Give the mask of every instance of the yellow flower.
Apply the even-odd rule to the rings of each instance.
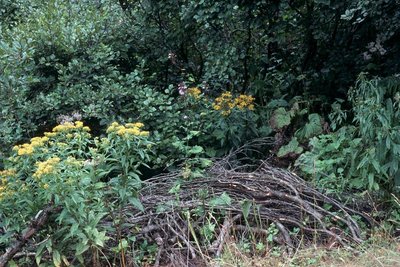
[[[44,135],[49,138],[54,137],[58,134],[54,132],[45,132]]]
[[[82,129],[87,132],[89,132],[91,130],[88,126],[84,126]]]
[[[7,188],[6,186],[0,186],[0,200],[3,199],[6,194]]]
[[[40,147],[44,145],[49,139],[48,137],[35,137],[31,139],[30,145],[33,147]]]
[[[81,121],[75,121],[75,127],[78,128],[82,128],[83,126],[83,122]]]
[[[16,170],[14,169],[6,169],[2,171],[0,171],[0,177],[4,177],[3,179],[5,179],[5,177],[9,177],[14,176],[16,174]],[[6,180],[2,180],[0,181],[4,181]]]
[[[242,94],[236,98],[235,101],[234,100],[236,106],[241,110],[245,109],[246,108],[250,110],[253,110],[254,108],[254,103],[253,105],[254,98],[250,95],[246,95]]]
[[[107,129],[106,131],[107,133],[114,132],[119,125],[117,122],[113,122]]]
[[[222,115],[226,116],[230,114],[231,113],[231,109],[233,109],[235,105],[233,100],[232,98],[232,94],[229,92],[224,92],[218,97],[214,100],[213,106],[214,110],[219,111],[220,111]]]
[[[230,92],[224,92],[218,97],[214,100],[213,106],[214,110],[220,111],[222,115],[227,116],[229,115],[234,108],[238,108],[239,110],[243,110],[247,109],[250,110],[254,110],[254,97],[250,95],[248,95],[242,94],[237,97],[234,100]]]
[[[213,108],[218,111],[221,109],[221,106],[217,104],[213,104]]]
[[[128,128],[141,128],[145,125],[142,123],[138,122],[136,123],[127,123],[125,126]]]
[[[189,87],[187,91],[188,95],[192,96],[197,99],[200,98],[201,92],[201,90],[197,87],[191,87],[190,89]]]
[[[125,133],[131,135],[140,135],[141,131],[140,132],[139,128],[135,127],[136,128],[129,128],[125,130]]]
[[[75,129],[76,128],[73,123],[69,122],[65,122],[65,123],[58,125],[55,127],[54,127],[52,131],[56,133],[59,132],[65,132],[71,129]]]
[[[135,123],[128,123],[124,125],[120,125],[117,123],[112,123],[108,128],[106,133],[110,133],[114,132],[118,135],[123,137],[136,136],[148,136],[149,132],[140,130],[144,125],[143,123],[139,122]]]
[[[149,131],[141,131],[139,135],[142,136],[149,136]]]
[[[33,177],[38,178],[42,177],[44,175],[53,173],[55,170],[56,165],[60,162],[60,158],[58,157],[54,157],[45,161],[36,163],[37,167],[37,169],[36,171],[33,175]]]
[[[46,183],[42,185],[44,186],[43,187],[44,189],[48,189],[49,187],[50,186]]]
[[[65,164],[66,164],[73,167],[81,167],[83,165],[83,161],[79,160],[78,160],[75,158],[71,156],[70,156],[65,160]]]
[[[117,134],[121,136],[125,135],[126,131],[126,128],[120,128],[117,132]]]
[[[33,146],[30,144],[27,143],[19,146],[18,147],[17,153],[19,156],[26,155],[31,155],[34,151],[34,146]]]

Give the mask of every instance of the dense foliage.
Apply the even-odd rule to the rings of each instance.
[[[374,0],[262,0],[258,1],[184,0],[175,1],[137,0],[54,0],[46,1],[0,0],[0,249],[7,247],[37,212],[50,203],[62,208],[60,213],[38,238],[36,262],[41,262],[45,247],[52,256],[52,262],[58,266],[72,253],[82,262],[84,253],[103,246],[109,232],[117,229],[99,225],[100,218],[112,215],[116,226],[122,222],[119,213],[128,202],[139,210],[144,208],[136,195],[142,180],[164,171],[181,170],[183,179],[189,180],[201,176],[214,158],[224,156],[252,140],[269,137],[275,141],[270,147],[259,147],[257,153],[250,149],[241,163],[267,158],[277,165],[293,168],[322,190],[335,195],[375,193],[384,204],[392,225],[400,225],[400,77],[400,7],[400,0]],[[123,244],[116,244],[115,253],[121,251]]]

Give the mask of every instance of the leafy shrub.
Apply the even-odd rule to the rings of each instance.
[[[309,143],[311,150],[300,155],[295,164],[297,166],[299,166],[302,172],[312,179],[312,181],[322,189],[332,192],[342,192],[357,189],[365,188],[365,182],[362,177],[357,177],[354,167],[355,162],[361,142],[361,138],[355,138],[355,127],[343,127],[336,132],[317,136],[312,138]]]
[[[312,150],[301,155],[297,163],[305,173],[310,175],[315,174],[317,179],[325,185],[330,184],[329,188],[336,187],[341,190],[346,189],[376,190],[383,189],[389,192],[395,191],[395,187],[400,185],[399,159],[400,153],[400,98],[399,94],[400,90],[398,77],[391,77],[384,79],[375,78],[369,81],[365,75],[361,75],[355,87],[350,91],[349,98],[351,102],[354,127],[344,127],[333,133],[319,136],[311,141]],[[330,117],[343,121],[339,114],[346,114],[336,106],[335,113]],[[322,180],[321,176],[325,174],[329,175]]]
[[[123,28],[118,18],[121,11],[117,4],[113,5],[105,1],[99,1],[95,3],[91,1],[66,1],[53,0],[48,2],[35,1],[30,6],[29,15],[11,27],[3,29],[0,33],[0,95],[5,96],[0,99],[2,108],[0,116],[0,136],[2,147],[7,147],[54,125],[57,116],[79,110],[85,119],[111,120],[111,114],[115,113],[121,98],[126,95],[126,81],[133,80],[119,71],[115,62],[121,60],[124,50],[121,45],[122,39],[120,35]],[[23,8],[22,3],[18,8]]]
[[[37,239],[42,239],[41,245],[37,247],[36,261],[38,265],[46,250],[51,255],[55,266],[61,266],[61,260],[65,262],[68,255],[74,255],[84,264],[84,253],[103,248],[107,239],[107,234],[116,229],[99,225],[99,221],[105,216],[111,216],[120,221],[116,211],[129,202],[139,209],[143,209],[136,194],[141,185],[138,170],[139,166],[148,162],[152,144],[148,140],[149,132],[142,131],[143,123],[128,123],[124,125],[113,123],[108,129],[108,136],[101,139],[91,137],[88,127],[83,125],[79,120],[74,123],[66,123],[54,127],[52,132],[46,132],[43,137],[32,138],[30,142],[14,147],[13,155],[8,159],[5,165],[6,169],[0,172],[1,178],[0,192],[1,226],[7,231],[0,239],[0,247],[8,246],[16,232],[20,232],[35,215],[44,207],[50,204],[60,208],[60,213],[53,215],[52,219],[55,223],[47,224]]]

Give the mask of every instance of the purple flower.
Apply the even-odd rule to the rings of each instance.
[[[188,88],[187,87],[185,83],[184,82],[180,82],[178,85],[178,90],[180,95],[185,95]]]

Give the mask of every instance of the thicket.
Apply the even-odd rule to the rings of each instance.
[[[113,229],[98,227],[100,220],[106,218],[119,223],[121,214],[112,214],[114,210],[123,211],[125,204],[140,210],[144,209],[138,194],[143,180],[166,171],[178,171],[180,179],[187,181],[204,176],[214,159],[234,154],[236,162],[231,167],[241,164],[249,167],[258,160],[270,159],[273,164],[295,170],[322,191],[340,198],[347,195],[374,195],[385,208],[378,218],[387,218],[394,230],[399,227],[400,215],[399,187],[400,129],[399,27],[400,23],[399,1],[376,0],[339,1],[333,0],[189,1],[84,0],[16,1],[0,0],[0,211],[0,249],[7,247],[38,211],[49,205],[62,208],[62,212],[40,237],[37,262],[51,255],[54,264],[67,264],[72,250],[77,260],[84,262],[82,255],[90,250],[97,257]],[[119,237],[114,252],[121,253],[135,241]],[[154,244],[142,244],[144,254],[135,258],[140,263],[146,254],[154,256]],[[211,238],[214,227],[224,219],[224,214],[201,233],[203,237]],[[255,148],[244,144],[255,140],[271,140]],[[175,184],[170,193],[178,195],[180,184]],[[241,155],[232,152],[240,148],[245,150]],[[69,247],[61,238],[65,238],[73,247]],[[41,253],[46,246],[48,254]]]

